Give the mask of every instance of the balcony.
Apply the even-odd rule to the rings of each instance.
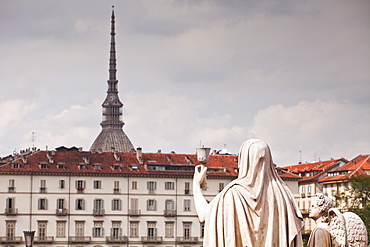
[[[56,209],[56,215],[59,216],[66,216],[68,214],[68,210],[66,209]]]
[[[184,192],[186,195],[190,194],[190,190],[189,189],[185,189]]]
[[[306,194],[305,193],[301,193],[301,198],[305,198],[306,196]]]
[[[175,217],[176,215],[176,210],[172,209],[165,209],[164,212],[164,216],[167,217]]]
[[[130,209],[129,211],[129,215],[132,216],[139,216],[141,214],[141,210],[137,209]]]
[[[148,192],[150,194],[155,194],[155,190],[153,189],[149,189]]]
[[[36,244],[52,244],[54,240],[54,237],[50,236],[35,236],[34,239],[33,243]]]
[[[22,242],[22,237],[12,236],[7,236],[5,237],[0,237],[0,244],[21,244]]]
[[[152,244],[157,243],[161,243],[162,241],[162,237],[154,236],[147,236],[145,237],[141,237],[142,244],[143,243],[148,243]]]
[[[8,187],[8,193],[15,193],[15,187]]]
[[[40,187],[40,193],[46,193],[47,192],[47,188],[45,187]]]
[[[180,244],[197,244],[198,240],[198,237],[177,237],[176,240],[177,243]]]
[[[301,213],[302,215],[307,214],[309,214],[309,209],[301,209]]]
[[[9,216],[16,215],[18,214],[18,209],[16,208],[6,208],[5,210],[5,214]]]
[[[69,242],[73,244],[76,243],[74,244],[90,243],[91,241],[91,237],[89,236],[70,236],[69,238]]]
[[[126,236],[108,236],[110,237],[106,237],[106,243],[113,243],[117,244],[122,243],[122,244],[127,243],[128,239],[128,237]]]
[[[120,194],[121,193],[119,188],[114,188],[113,190],[113,194]]]
[[[93,209],[93,215],[96,216],[103,216],[105,214],[105,210],[103,209]]]
[[[84,193],[84,189],[86,188],[82,187],[77,187],[76,190],[77,188],[77,193]]]

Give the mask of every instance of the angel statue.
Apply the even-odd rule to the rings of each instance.
[[[346,212],[342,214],[339,210],[333,207],[333,203],[331,198],[327,197],[318,192],[312,200],[309,216],[316,221],[316,226],[310,236],[307,247],[366,247],[368,242],[366,226],[359,216],[351,212]]]

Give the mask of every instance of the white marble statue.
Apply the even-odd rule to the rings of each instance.
[[[280,178],[275,170],[270,151],[268,146],[264,141],[253,139],[243,143],[240,149],[239,156],[239,171],[238,178],[231,182],[209,203],[206,200],[202,194],[200,185],[205,181],[207,168],[202,165],[196,166],[193,183],[194,200],[198,217],[205,225],[204,247],[269,247],[273,246],[277,247],[302,246],[301,230],[302,226],[302,217],[300,211],[295,203],[292,195],[285,183]]]
[[[359,216],[351,212],[346,212],[342,214],[339,210],[333,207],[332,199],[327,197],[318,192],[312,200],[309,217],[313,218],[316,222],[317,225],[311,234],[308,243],[307,247],[366,247],[368,242],[367,231],[365,225]]]

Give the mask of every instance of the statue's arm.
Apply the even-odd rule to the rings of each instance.
[[[198,215],[200,222],[204,222],[209,205],[202,193],[202,190],[201,185],[205,183],[204,182],[206,178],[206,174],[207,168],[202,165],[199,165],[195,167],[195,169],[193,181],[193,194],[196,211]]]

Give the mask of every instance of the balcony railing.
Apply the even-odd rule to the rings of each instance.
[[[93,215],[96,216],[103,216],[105,214],[105,210],[103,209],[93,209]]]
[[[141,237],[142,244],[143,243],[152,243],[150,244],[157,243],[161,243],[162,241],[162,237],[154,236],[144,236],[146,237]]]
[[[54,237],[50,236],[35,236],[34,239],[33,243],[38,244],[49,244],[53,243],[54,239]]]
[[[188,195],[189,193],[190,195],[190,190],[189,189],[185,189],[184,192],[184,193]]]
[[[66,216],[68,214],[68,210],[66,209],[56,209],[56,215],[59,216]]]
[[[82,244],[83,243],[90,243],[91,241],[91,237],[89,236],[70,236],[69,238],[69,242],[72,243]]]
[[[198,237],[177,237],[176,239],[177,243],[182,244],[196,244],[198,241]]]
[[[113,191],[114,194],[120,194],[120,189],[118,188],[114,188]]]
[[[15,191],[15,187],[8,187],[8,192],[10,193],[14,193]]]
[[[17,215],[18,213],[18,209],[16,208],[5,208],[5,214],[8,215]]]
[[[155,190],[154,189],[150,189],[148,190],[149,194],[155,194]]]
[[[176,210],[172,209],[165,209],[164,212],[164,216],[168,217],[172,217],[176,216]]]
[[[22,242],[22,237],[14,236],[6,236],[4,237],[0,237],[0,244],[21,244]]]
[[[84,189],[86,188],[82,187],[77,187],[76,190],[77,188],[77,193],[84,193]]]
[[[306,196],[306,194],[305,193],[301,193],[301,198],[305,198]]]
[[[141,214],[141,210],[137,209],[130,209],[129,211],[129,215],[132,216],[139,216]]]
[[[106,242],[109,243],[127,243],[128,239],[128,237],[126,236],[108,236],[110,237],[106,237]]]
[[[40,193],[46,193],[47,192],[47,188],[45,187],[40,187]]]

